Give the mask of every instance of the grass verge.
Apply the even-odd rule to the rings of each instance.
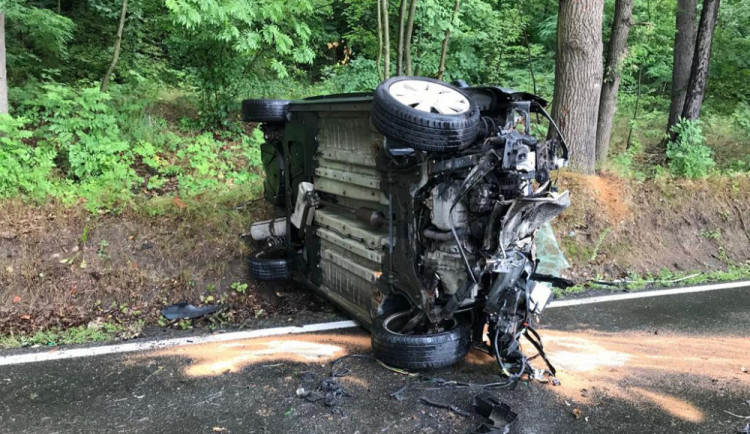
[[[591,291],[613,292],[636,291],[702,284],[746,280],[750,280],[750,265],[731,266],[726,269],[707,272],[675,272],[664,269],[655,275],[651,274],[640,275],[632,272],[626,279],[612,280],[609,284],[597,283],[602,281],[592,280],[566,289],[554,288],[553,292],[556,298],[585,293]]]

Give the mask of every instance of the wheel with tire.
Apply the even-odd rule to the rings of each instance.
[[[463,359],[471,348],[471,331],[469,323],[455,318],[447,321],[444,330],[436,333],[412,334],[403,334],[399,332],[410,319],[410,312],[400,312],[374,320],[372,328],[372,349],[375,356],[383,362],[391,366],[407,369],[422,369],[447,367]]]
[[[480,115],[479,107],[465,91],[446,83],[433,79],[421,77],[399,76],[386,80],[378,86],[374,94],[371,117],[373,124],[386,138],[418,150],[433,152],[444,152],[455,151],[474,142],[478,134]]]
[[[242,102],[241,114],[242,112],[242,120],[248,122],[281,123],[286,121],[287,109],[289,102],[288,100],[254,99],[247,99]]]
[[[290,274],[285,250],[278,248],[272,249],[263,249],[252,252],[248,260],[250,274],[254,279],[263,281],[282,280],[290,279]]]

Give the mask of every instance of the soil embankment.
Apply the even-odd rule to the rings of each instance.
[[[233,203],[207,205],[174,199],[157,212],[93,216],[79,208],[50,204],[42,207],[7,201],[0,206],[0,334],[30,332],[56,326],[86,325],[92,320],[122,322],[141,319],[154,325],[159,318],[158,310],[166,304],[182,301],[226,304],[220,322],[238,323],[268,314],[292,314],[298,311],[324,309],[325,305],[307,290],[296,285],[261,285],[248,280],[246,269],[247,244],[239,236],[252,222],[268,215],[270,210],[258,202],[239,208]],[[552,224],[559,241],[573,267],[566,273],[578,282],[593,278],[620,278],[632,273],[707,271],[736,266],[747,266],[750,259],[750,178],[744,176],[696,181],[658,179],[639,182],[608,176],[584,176],[567,173],[560,177],[560,187],[571,191],[572,206]]]
[[[664,272],[704,272],[735,266],[748,266],[750,259],[750,178],[743,176],[697,180],[656,179],[640,182],[608,176],[588,176],[566,173],[560,179],[560,187],[571,191],[571,207],[553,223],[557,238],[573,267],[569,274],[577,281],[598,277],[607,279],[624,277],[632,273],[655,275]]]

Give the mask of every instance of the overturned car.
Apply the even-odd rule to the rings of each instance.
[[[504,373],[517,378],[531,370],[518,341],[524,335],[541,351],[539,339],[532,326],[532,315],[540,313],[551,297],[550,277],[536,274],[535,231],[569,206],[568,192],[558,192],[550,174],[567,164],[568,152],[559,130],[544,109],[546,101],[534,95],[500,88],[456,86],[428,78],[399,76],[382,82],[374,92],[315,97],[298,101],[244,100],[243,121],[261,122],[266,142],[261,146],[265,172],[265,198],[279,207],[279,218],[254,224],[251,233],[266,246],[250,256],[250,271],[255,278],[265,280],[292,278],[317,290],[371,330],[373,352],[381,361],[396,367],[416,369],[447,366],[461,360],[473,345],[482,345],[495,356]],[[540,130],[539,120],[547,124],[547,131]]]

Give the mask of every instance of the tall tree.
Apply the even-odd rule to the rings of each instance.
[[[411,49],[411,45],[416,12],[417,0],[410,0],[409,11],[407,18],[406,31],[404,38],[404,61],[407,75],[412,75],[413,70],[412,66]]]
[[[383,39],[382,4],[383,0],[377,0],[377,20],[378,50],[376,59],[376,63],[378,78],[381,82],[384,79],[381,61],[384,47],[383,44]]]
[[[570,148],[570,166],[573,170],[589,174],[594,172],[597,119],[603,70],[602,65],[602,17],[604,0],[560,0],[557,27],[557,49],[552,116],[557,122]]]
[[[8,114],[9,110],[8,103],[8,89],[7,82],[6,59],[5,30],[5,15],[4,11],[0,11],[0,114]]]
[[[674,42],[673,57],[671,100],[667,130],[677,123],[682,113],[692,64],[696,38],[697,0],[677,0],[676,19],[676,30]]]
[[[616,0],[614,16],[604,72],[600,97],[596,136],[596,163],[601,163],[605,161],[608,154],[614,115],[617,109],[617,98],[620,84],[622,63],[627,53],[627,41],[630,28],[632,24],[632,13],[634,0]]]
[[[450,36],[451,34],[451,27],[455,24],[459,14],[460,6],[460,0],[456,0],[454,5],[454,9],[451,21],[448,27],[446,28],[441,48],[441,52],[438,71],[437,74],[437,79],[442,80],[445,70],[445,65]]]
[[[711,52],[712,41],[720,4],[720,0],[704,0],[699,26],[696,38],[694,53],[684,106],[682,112],[682,117],[691,120],[697,119],[699,116],[705,92]]]
[[[401,0],[400,3],[398,19],[398,35],[397,58],[397,75],[403,75],[404,47],[405,25],[405,19],[408,0]]]
[[[122,6],[115,40],[113,58],[111,63],[103,78],[100,88],[101,92],[106,92],[110,79],[119,59],[124,26],[128,7],[128,0],[122,0]]]
[[[384,78],[387,79],[390,77],[390,38],[389,15],[389,0],[382,0],[381,4],[382,6],[383,39],[383,46],[384,68]]]

